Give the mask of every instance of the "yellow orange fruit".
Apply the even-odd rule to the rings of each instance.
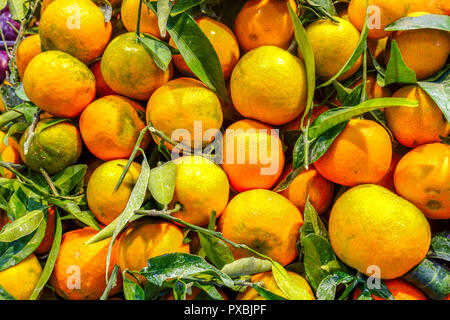
[[[251,118],[272,125],[282,125],[293,120],[303,112],[306,106],[307,88],[306,72],[304,64],[301,60],[284,50],[274,46],[262,46],[252,50],[243,56],[234,69],[231,77],[230,86],[233,103],[237,111],[247,118]]]
[[[399,195],[415,204],[428,218],[437,219],[450,219],[450,146],[440,143],[434,143],[421,146],[414,149],[409,152],[400,160],[395,171],[394,178],[395,189]]]
[[[139,5],[140,0],[123,0],[121,7],[121,19],[127,31],[132,32],[136,31],[138,13]],[[158,25],[158,18],[154,12],[143,3],[140,15],[140,32],[150,34],[156,37],[161,38],[160,31]],[[152,0],[149,2],[157,2]]]
[[[410,0],[410,8],[408,13],[419,12],[427,12],[431,14],[450,15],[450,3],[446,0]]]
[[[420,210],[411,203],[382,187],[375,185],[360,185],[347,191],[337,199],[331,211],[329,223],[329,231],[330,241],[335,253],[346,264],[369,276],[385,279],[392,279],[402,276],[423,260],[428,251],[431,239],[430,227],[425,217]]]
[[[102,55],[110,39],[112,27],[110,22],[105,23],[105,19],[103,14],[99,7],[93,2],[89,0],[59,0],[51,2],[45,10],[40,20],[39,27],[39,33],[43,47],[47,50],[59,50],[70,54],[85,63],[90,61]]]
[[[100,98],[109,95],[116,95],[116,94],[105,82],[101,73],[101,60],[99,60],[89,67],[95,78],[96,88],[96,94],[98,98]]]
[[[17,49],[16,56],[16,63],[19,74],[22,79],[26,69],[29,63],[37,54],[41,53],[41,43],[40,38],[38,34],[32,35],[24,39],[20,44]]]
[[[287,265],[295,259],[297,255],[296,243],[299,236],[299,229],[303,222],[302,216],[298,208],[287,199],[281,195],[272,191],[260,189],[256,189],[237,194],[228,204],[219,221],[219,229],[222,233],[224,237],[236,243],[245,244],[258,252],[270,257],[283,265]],[[231,247],[235,259],[251,256],[250,252],[243,249],[238,249]]]

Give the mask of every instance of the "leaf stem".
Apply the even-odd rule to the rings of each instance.
[[[141,16],[142,4],[143,0],[139,0],[138,13],[136,29],[136,35],[138,39],[140,36],[140,20]]]
[[[41,173],[44,178],[49,186],[54,196],[59,196],[59,194],[54,184],[49,175],[45,169],[41,167],[40,170]]]

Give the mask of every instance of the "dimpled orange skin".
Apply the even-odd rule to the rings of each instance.
[[[16,54],[16,63],[19,74],[22,79],[25,71],[25,70],[29,63],[37,54],[41,53],[41,43],[40,38],[38,34],[32,35],[26,38],[22,41],[18,47]]]
[[[316,70],[316,74],[322,79],[327,80],[331,78],[341,70],[352,55],[358,44],[360,36],[359,32],[351,23],[344,19],[337,17],[333,17],[339,22],[337,23],[330,20],[318,20],[310,24],[306,29],[307,35],[311,45],[314,54]],[[358,70],[362,63],[362,55],[349,70],[337,78],[337,80],[344,80],[348,78]],[[301,53],[298,49],[299,56],[301,57]]]
[[[384,282],[394,297],[395,300],[428,300],[428,298],[418,289],[404,280],[397,278],[399,279],[385,280]],[[357,288],[354,292],[353,296],[353,300],[356,300],[359,295],[361,291]],[[372,298],[375,300],[387,300],[377,296],[372,293]]]
[[[172,78],[172,64],[164,71],[158,67],[143,46],[136,41],[136,35],[133,31],[120,35],[112,40],[106,49],[102,58],[101,67],[101,72],[105,82],[110,88],[119,94],[138,100],[144,100],[149,99],[152,93]]]
[[[298,230],[303,223],[303,218],[298,208],[287,199],[281,195],[272,191],[260,189],[254,190],[246,191],[238,194],[229,202],[219,221],[219,229],[225,238],[240,244],[245,244],[257,251],[272,258],[284,266],[293,261],[297,256],[296,242],[299,236]],[[233,253],[235,259],[246,257],[251,255],[247,250],[230,247]]]
[[[421,12],[427,12],[431,14],[450,15],[450,3],[446,0],[410,0],[410,8],[408,13]]]
[[[212,91],[199,81],[191,78],[178,78],[167,83],[156,90],[148,102],[147,106],[146,115],[147,123],[152,125],[157,129],[161,131],[170,138],[176,129],[183,129],[189,131],[191,141],[185,141],[184,144],[193,144],[190,146],[198,148],[213,140],[204,138],[205,132],[210,129],[214,129],[219,130],[222,124],[223,116],[220,101],[213,91]],[[194,122],[196,121],[201,122],[201,136],[197,137],[198,143],[194,146]],[[175,136],[171,140],[179,141],[183,141],[183,137]],[[159,143],[160,137],[153,136],[155,142]],[[171,145],[168,145],[169,149],[173,149]]]
[[[287,51],[274,46],[261,46],[249,52],[242,57],[232,72],[230,83],[231,97],[236,110],[246,118],[251,118],[272,125],[283,125],[293,120],[297,117],[305,110],[307,94],[307,84],[305,67],[303,61],[291,54]]]
[[[394,93],[393,97],[401,98],[405,98],[418,101],[419,107],[387,107],[385,112],[389,128],[399,143],[407,147],[412,148],[428,143],[439,142],[442,135],[444,137],[450,134],[450,126],[440,109],[428,94],[421,88],[417,85],[409,85],[400,89]]]
[[[98,167],[91,175],[86,191],[86,195],[89,208],[100,223],[107,225],[120,215],[125,208],[131,194],[133,188],[138,178],[141,168],[138,163],[133,162],[118,190],[114,190],[117,183],[127,163],[126,159],[114,160],[106,162]]]
[[[240,192],[252,189],[270,189],[278,180],[282,173],[285,159],[282,143],[277,133],[272,132],[273,128],[269,126],[253,120],[245,119],[237,122],[228,127],[223,138],[223,162],[222,166],[232,186],[236,191]]]
[[[98,158],[106,161],[108,160],[129,158],[132,152],[141,130],[145,127],[145,123],[140,119],[137,111],[129,101],[128,99],[115,95],[110,95],[99,99],[90,104],[81,114],[79,123],[81,135],[86,146],[92,154]],[[141,148],[145,149],[149,142],[149,137],[147,134],[141,144]]]
[[[61,245],[52,275],[50,279],[50,283],[58,295],[67,300],[98,300],[101,296],[106,287],[106,263],[107,255],[111,239],[110,238],[91,244],[84,244],[90,239],[99,232],[89,227],[75,230],[63,234]],[[117,242],[113,247],[108,273],[110,276],[115,264],[117,263]],[[110,291],[110,295],[114,295],[122,290],[122,282],[120,273],[115,287]],[[75,286],[77,278],[79,282],[79,289]],[[74,285],[72,289],[70,285]]]
[[[57,117],[68,118],[76,118],[83,110],[95,97],[95,78],[91,71],[85,65],[75,58],[68,54],[60,51],[46,51],[39,54],[31,60],[26,69],[23,79],[23,86],[26,94],[33,103],[43,110]]]
[[[287,5],[289,4],[295,13],[297,6],[294,0],[287,1],[285,0],[278,1],[270,0],[249,0],[243,7],[237,16],[235,21],[234,28],[235,33],[240,45],[244,51],[249,51],[260,46],[267,45],[271,45],[286,49],[289,47],[294,35],[294,28],[289,13]]]
[[[39,246],[35,251],[36,254],[40,255],[45,254],[49,252],[52,246],[54,240],[55,228],[55,208],[53,207],[49,207],[48,211],[48,215],[46,229],[43,240],[41,242]]]
[[[334,251],[345,264],[369,276],[375,276],[384,279],[392,279],[400,277],[409,271],[424,259],[428,251],[431,239],[430,225],[420,210],[411,203],[387,189],[376,185],[365,184],[351,188],[338,198],[331,211],[329,222],[329,231],[330,241]],[[373,266],[379,267],[374,270]]]
[[[369,0],[369,28],[368,39],[380,39],[387,36],[392,32],[385,31],[384,28],[403,17],[407,15],[410,5],[409,0],[397,0],[393,1],[389,0]],[[362,30],[364,24],[367,7],[366,0],[352,0],[349,5],[348,10],[348,15],[351,23],[360,31]],[[378,8],[376,10],[371,8]]]
[[[101,60],[96,62],[91,66],[89,67],[95,78],[96,86],[96,97],[101,98],[108,95],[114,95],[118,94],[114,92],[105,82],[101,73]]]
[[[350,186],[354,186],[365,183],[376,183],[382,179],[388,172],[392,157],[392,145],[389,135],[383,127],[374,121],[361,119],[352,119],[340,135],[336,139],[326,153],[318,160],[313,164],[319,173],[326,179],[341,185]]]
[[[139,0],[123,0],[121,8],[121,19],[127,31],[132,32],[136,31],[138,11],[139,7]],[[140,15],[140,33],[147,33],[161,39],[162,38],[160,32],[158,25],[158,19],[155,13],[151,9],[146,7],[144,3]],[[149,2],[157,2],[153,0]]]
[[[320,214],[324,213],[328,208],[333,199],[334,193],[334,184],[331,182],[323,178],[314,168],[309,168],[311,169],[302,171],[291,183],[288,188],[279,193],[287,198],[303,212],[304,210],[307,199],[308,199],[319,215]],[[292,164],[290,163],[279,180],[282,181],[286,178],[288,174],[292,172]]]
[[[394,176],[394,182],[397,193],[417,206],[428,218],[435,219],[450,219],[450,146],[441,143],[425,144],[412,150],[403,157],[398,164]]]
[[[226,80],[230,77],[231,73],[239,59],[240,55],[239,45],[232,31],[225,25],[208,17],[202,17],[195,19],[201,29],[209,39],[217,54],[221,65],[223,74]],[[193,76],[193,74],[181,55],[173,55],[173,61],[178,70],[184,74]],[[169,44],[176,48],[176,45],[171,37]]]
[[[275,294],[284,298],[287,299],[289,298],[281,291],[276,282],[272,272],[265,272],[263,273],[259,273],[252,276],[251,282],[255,283],[262,282],[264,283],[264,288]],[[292,283],[294,283],[297,290],[302,290],[304,295],[304,300],[315,300],[315,296],[311,289],[309,284],[303,277],[298,274],[291,271],[286,271],[291,279]],[[239,300],[267,300],[259,295],[256,290],[249,286],[244,292],[239,293],[236,299]]]
[[[43,47],[47,50],[59,50],[70,54],[85,63],[86,63],[102,55],[111,36],[112,27],[110,22],[105,23],[103,13],[95,3],[89,0],[59,0],[51,3],[45,10],[41,18],[39,25],[39,33]]]
[[[174,195],[171,206],[178,202],[182,204],[182,210],[171,215],[194,225],[200,226],[204,226],[208,224],[212,210],[216,212],[216,217],[220,216],[228,203],[229,195],[229,183],[226,175],[220,167],[211,161],[205,158],[197,156],[184,156],[173,161],[177,166],[177,171]]]
[[[183,243],[184,236],[182,230],[173,224],[161,221],[157,222],[150,220],[143,220],[132,224],[122,233],[118,243],[118,264],[121,270],[139,271],[143,268],[147,266],[148,259],[170,253],[189,253],[189,244]],[[143,276],[138,275],[142,282],[146,280]],[[130,280],[135,280],[133,277],[129,277]]]
[[[450,50],[450,36],[448,32],[440,30],[428,29],[417,29],[419,30],[398,31],[393,33],[390,38],[390,43],[394,40],[396,41],[402,55],[404,61],[407,66],[414,71],[418,80],[423,80],[437,73],[441,68],[445,66]],[[390,46],[388,45],[387,61],[389,60]],[[410,16],[422,15],[417,13],[409,15]]]

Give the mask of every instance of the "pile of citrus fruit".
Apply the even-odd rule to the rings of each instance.
[[[450,298],[450,63],[450,4],[444,0],[357,0],[345,1],[273,0],[167,1],[12,0],[11,15],[20,26],[16,43],[8,48],[9,68],[0,92],[0,299],[137,300],[171,299],[308,300],[362,299],[441,300]]]

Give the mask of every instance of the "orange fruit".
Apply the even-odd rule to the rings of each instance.
[[[84,244],[90,239],[99,232],[86,226],[85,228],[63,233],[61,245],[51,278],[50,283],[58,295],[67,300],[98,300],[101,296],[106,287],[106,274],[105,274],[107,254],[111,239],[105,239],[92,244]],[[108,273],[110,275],[114,266],[117,262],[117,244],[115,244],[112,251]],[[116,287],[112,288],[110,295],[114,295],[122,290],[120,272]]]
[[[358,44],[360,35],[359,31],[348,21],[338,17],[333,17],[339,22],[337,23],[330,20],[318,20],[312,23],[305,29],[314,54],[317,77],[327,80],[331,78],[340,71],[347,61],[352,55]],[[353,67],[339,77],[338,80],[344,80],[348,78],[358,70],[362,63],[362,57],[360,57]],[[302,53],[298,51],[300,58]]]
[[[269,126],[253,120],[244,119],[237,122],[228,127],[223,137],[223,162],[222,166],[233,188],[239,192],[254,189],[270,189],[278,180],[282,172],[285,160],[282,143],[277,133]]]
[[[55,230],[55,208],[53,207],[49,207],[48,211],[48,215],[46,229],[43,240],[41,242],[39,246],[35,251],[36,254],[41,255],[45,254],[49,252],[52,246],[54,240]]]
[[[390,43],[395,40],[402,55],[404,61],[407,66],[414,71],[418,80],[423,80],[433,75],[445,66],[447,60],[450,52],[450,36],[448,32],[440,30],[430,29],[416,29],[418,30],[396,31],[391,36],[387,51],[388,52],[387,61],[389,60],[390,54]],[[407,16],[420,16],[428,13],[412,13]]]
[[[127,31],[132,32],[136,31],[138,11],[139,7],[139,0],[123,0],[121,7],[121,19]],[[140,32],[150,34],[156,37],[161,38],[160,31],[158,25],[158,19],[151,9],[147,7],[143,3],[140,15]],[[152,0],[148,2],[157,2],[154,0]]]
[[[59,0],[51,2],[44,12],[40,20],[39,27],[39,33],[43,47],[47,50],[59,50],[70,54],[84,63],[88,62],[102,55],[110,39],[112,28],[110,22],[105,23],[103,13],[95,3],[89,0]]]
[[[283,0],[279,1],[267,0],[251,0],[246,2],[238,14],[235,21],[234,28],[235,33],[240,45],[244,51],[249,51],[260,46],[269,45],[279,47],[283,49],[287,49],[291,42],[294,36],[294,29],[287,5],[289,4],[295,13],[297,7],[296,2],[292,0]]]
[[[376,185],[368,184],[354,187],[348,190],[337,199],[332,208],[329,221],[329,235],[331,244],[336,255],[347,265],[369,276],[384,279],[392,279],[400,277],[409,271],[424,259],[428,251],[431,239],[431,231],[427,220],[420,210],[411,203],[385,188]]]
[[[178,78],[167,83],[156,90],[148,101],[146,115],[147,122],[173,140],[178,142],[181,141],[192,148],[199,148],[214,140],[210,137],[205,137],[206,131],[211,129],[215,130],[219,130],[222,124],[223,118],[220,102],[216,94],[199,81],[189,78]],[[201,126],[198,131],[199,137],[196,137],[195,128],[196,121]],[[160,138],[154,135],[155,142],[159,144]],[[172,150],[172,145],[167,146]]]
[[[385,112],[389,128],[399,143],[407,147],[412,148],[428,143],[439,142],[442,135],[444,137],[450,134],[450,127],[442,112],[432,99],[422,88],[417,85],[409,85],[400,89],[394,93],[393,97],[401,98],[405,98],[418,101],[419,107],[394,107],[386,108]]]
[[[19,263],[0,272],[0,285],[10,294],[15,298],[19,300],[28,300],[38,282],[42,272],[42,268],[38,260],[33,253]]]
[[[239,45],[232,31],[225,25],[208,17],[200,17],[196,19],[196,21],[203,32],[209,39],[217,54],[221,65],[223,74],[225,79],[229,78],[233,69],[238,61],[240,56]],[[178,70],[183,73],[192,76],[193,74],[181,55],[173,55],[173,61]],[[171,38],[169,42],[170,45],[176,48],[175,42]]]
[[[260,282],[264,283],[264,288],[269,291],[283,298],[288,299],[288,298],[281,290],[278,286],[273,276],[272,272],[265,272],[256,274],[251,277],[251,282],[256,283]],[[293,283],[295,283],[297,289],[302,289],[304,297],[304,300],[315,300],[315,296],[311,289],[309,284],[303,277],[298,274],[291,271],[287,272]],[[258,294],[256,290],[249,286],[244,292],[238,294],[237,300],[266,300]]]
[[[368,39],[380,39],[387,36],[391,33],[384,30],[388,25],[407,15],[410,5],[408,0],[398,0],[394,1],[386,0],[369,0],[369,17],[368,24],[369,30]],[[367,0],[351,0],[348,9],[348,15],[351,22],[360,32],[362,29],[364,24],[367,8]]]
[[[365,183],[376,183],[382,179],[388,172],[390,166],[392,155],[392,145],[389,135],[383,127],[374,121],[361,119],[351,119],[340,135],[336,139],[326,153],[318,160],[313,164],[318,172],[326,179],[339,184],[347,186],[354,186]]]
[[[41,52],[41,43],[40,38],[38,34],[32,35],[24,39],[19,45],[16,54],[16,63],[19,74],[22,79],[24,75],[25,70],[32,59]]]
[[[450,5],[448,1],[446,0],[410,0],[410,8],[408,13],[419,12],[427,12],[431,14],[450,15]]]
[[[173,224],[161,221],[157,222],[150,220],[142,220],[133,223],[123,232],[118,242],[118,264],[121,270],[139,271],[143,268],[147,266],[148,259],[170,253],[189,253],[189,245],[183,242],[183,231]],[[138,275],[141,281],[145,281],[143,276]],[[132,280],[135,278],[128,277]]]
[[[26,94],[33,103],[43,110],[57,117],[70,118],[77,117],[82,111],[95,97],[95,78],[89,68],[69,54],[58,51],[46,51],[33,58],[26,68],[23,79],[23,86]]]
[[[216,211],[216,218],[221,215],[228,202],[229,192],[229,183],[226,175],[220,167],[213,162],[205,158],[197,156],[185,156],[174,160],[176,166],[176,179],[174,195],[172,205],[178,202],[182,204],[182,210],[171,215],[194,225],[203,226],[208,224],[212,211]]]
[[[287,51],[274,46],[262,46],[252,50],[243,56],[234,69],[231,78],[230,85],[232,101],[237,111],[247,118],[251,118],[272,125],[282,125],[293,120],[303,112],[306,106],[307,90],[307,84],[305,67],[302,61]]]
[[[418,289],[404,280],[397,278],[399,279],[385,280],[384,282],[394,297],[395,300],[428,300],[426,296]],[[356,300],[359,295],[361,291],[357,288],[354,292],[353,296],[353,300]],[[373,294],[372,295],[372,299],[377,300],[386,300]]]
[[[307,199],[308,199],[319,215],[320,214],[324,213],[328,208],[333,199],[334,193],[334,184],[322,177],[313,167],[308,170],[304,170],[293,180],[288,188],[280,192],[284,196],[287,198],[303,212],[306,204]],[[288,174],[292,172],[292,164],[288,165],[280,179],[281,182],[286,178]]]
[[[395,191],[394,180],[394,176],[395,170],[398,164],[398,163],[403,156],[403,155],[399,153],[394,151],[392,154],[392,158],[390,166],[387,174],[379,181],[375,184],[381,186],[393,192],[397,192]]]
[[[30,169],[39,172],[41,168],[45,169],[50,175],[57,173],[67,167],[75,164],[81,155],[82,145],[80,134],[76,126],[71,123],[66,121],[48,125],[52,121],[52,117],[42,120],[37,123],[34,136],[31,138],[27,151],[24,147],[29,135],[29,130],[27,130],[20,140],[20,154],[23,161]]]
[[[399,195],[415,204],[428,218],[435,219],[450,219],[450,170],[449,166],[450,156],[450,146],[442,143],[433,143],[424,145],[416,148],[407,153],[399,162],[395,171],[394,178],[395,189]]]
[[[5,133],[0,130],[0,161],[9,162],[16,164],[22,164],[22,161],[19,150],[20,148],[17,142],[12,138],[8,136],[8,145],[4,144],[3,140],[4,140]],[[0,175],[5,178],[13,179],[15,176],[11,171],[4,168],[0,166]]]
[[[172,78],[172,64],[164,71],[157,66],[152,58],[144,48],[136,39],[136,33],[130,32],[118,36],[110,42],[103,55],[101,65],[101,73],[106,84],[114,91],[119,94],[138,100],[147,100],[155,90],[160,87]]]
[[[131,194],[133,188],[138,178],[141,168],[139,164],[135,162],[132,163],[123,181],[118,190],[114,190],[117,183],[127,163],[126,159],[108,161],[98,167],[92,174],[89,180],[86,191],[86,195],[89,208],[95,216],[98,221],[105,225],[110,223],[121,214],[125,208]]]
[[[105,82],[101,73],[101,60],[99,60],[89,67],[95,78],[96,90],[96,97],[101,98],[108,95],[116,95],[116,94]]]
[[[228,204],[219,221],[219,229],[225,238],[239,244],[245,244],[258,252],[268,256],[275,260],[281,264],[286,265],[293,261],[297,256],[296,244],[299,237],[299,229],[303,222],[302,216],[298,208],[287,199],[281,195],[272,191],[260,189],[256,189],[237,194]],[[250,252],[243,249],[238,249],[230,247],[236,260],[243,257],[251,256]]]
[[[80,117],[79,124],[82,137],[86,146],[92,154],[98,158],[106,161],[108,160],[129,158],[132,152],[140,132],[145,126],[144,121],[140,119],[137,111],[128,99],[115,95],[110,95],[99,99],[90,104],[83,112]],[[147,134],[141,144],[141,148],[145,149],[149,141]]]

